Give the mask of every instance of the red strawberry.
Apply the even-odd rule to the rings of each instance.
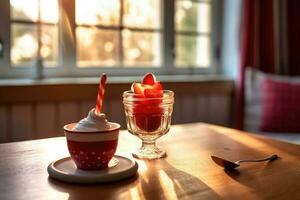
[[[155,98],[156,97],[162,97],[163,95],[163,91],[161,90],[157,90],[153,88],[148,88],[144,90],[144,93],[145,97]]]
[[[131,90],[136,94],[144,94],[145,89],[151,89],[154,87],[146,84],[137,83],[133,83],[131,87]],[[158,88],[161,86],[155,86]]]
[[[156,82],[156,78],[154,74],[152,73],[148,73],[143,77],[142,84],[154,85]]]
[[[144,94],[144,88],[143,88],[141,83],[136,83],[134,82],[131,87],[131,91],[135,93],[136,94]]]
[[[156,91],[160,91],[161,90],[162,92],[163,88],[163,87],[160,81],[157,82],[152,86],[154,90],[155,89]]]

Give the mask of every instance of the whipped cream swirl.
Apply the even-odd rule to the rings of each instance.
[[[101,113],[98,115],[95,114],[95,109],[91,109],[93,110],[90,110],[87,117],[81,120],[74,126],[73,130],[77,131],[88,132],[104,131],[109,130],[112,128],[109,122],[108,122],[104,113]]]

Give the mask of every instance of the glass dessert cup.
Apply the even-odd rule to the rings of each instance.
[[[125,112],[127,127],[129,132],[142,140],[142,145],[136,152],[132,153],[135,158],[144,159],[154,159],[161,158],[166,156],[166,152],[156,146],[156,140],[163,135],[165,135],[169,131],[171,123],[171,118],[173,110],[174,96],[174,92],[168,90],[164,90],[162,97],[155,97],[147,98],[142,95],[133,93],[132,91],[125,91],[123,94],[123,101]]]

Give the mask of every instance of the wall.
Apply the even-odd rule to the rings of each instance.
[[[236,0],[227,0],[223,2],[223,24],[221,52],[221,59],[222,73],[235,79],[238,75],[238,70],[240,62],[240,33],[241,13],[242,1]]]
[[[6,142],[22,140],[43,138],[63,135],[62,126],[71,122],[76,122],[80,119],[86,116],[89,110],[94,107],[98,84],[35,84],[33,85],[5,86],[0,86],[0,142]],[[233,93],[233,82],[229,80],[211,80],[198,82],[193,81],[187,82],[168,82],[164,84],[165,88],[175,91],[175,103],[172,124],[195,122],[206,122],[228,126],[231,124],[231,101]],[[105,95],[105,100],[103,109],[110,121],[118,122],[122,125],[122,129],[126,129],[124,113],[122,101],[122,92],[130,88],[130,84],[125,83],[121,84],[114,83],[108,85]]]

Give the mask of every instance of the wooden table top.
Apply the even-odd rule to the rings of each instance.
[[[139,199],[149,199],[153,200],[160,199],[300,199],[300,146],[272,140],[232,129],[200,123],[195,124],[177,125],[172,126],[170,132],[158,140],[158,145],[164,148],[168,154],[167,158],[151,161],[137,160],[139,165],[138,173],[135,177],[115,183],[95,185],[75,185],[59,182],[48,177],[47,166],[52,161],[69,155],[64,137],[39,140],[1,144],[0,149],[0,199],[40,199]],[[226,172],[211,160],[210,155],[214,154],[234,161],[243,158],[257,158],[264,157],[274,152],[282,158],[269,163],[258,163],[244,164],[235,172]],[[140,141],[126,131],[121,131],[117,154],[131,157],[131,152],[140,145]]]

